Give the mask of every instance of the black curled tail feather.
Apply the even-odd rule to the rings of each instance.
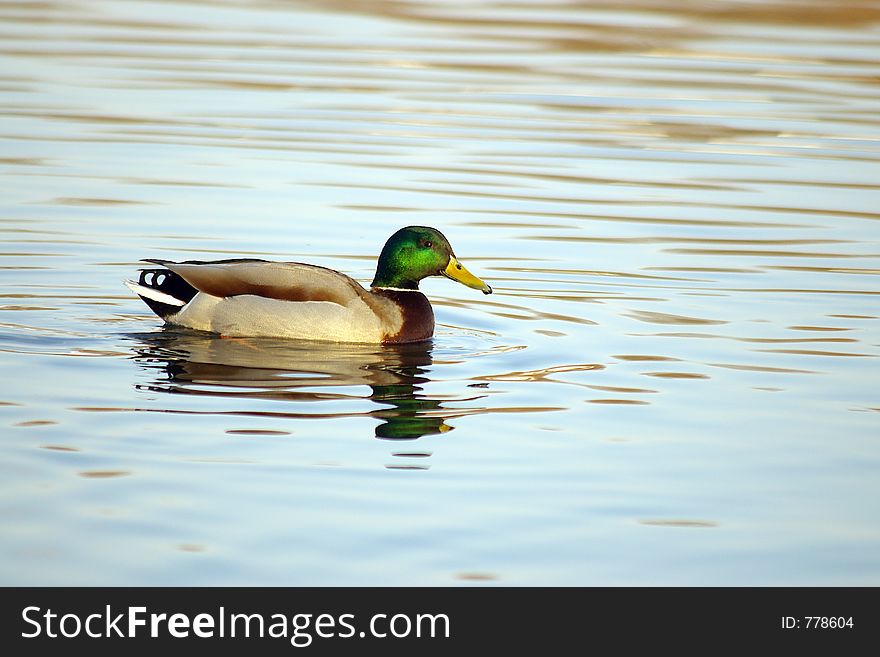
[[[139,293],[140,298],[159,316],[163,319],[180,311],[182,306],[187,303],[197,294],[198,290],[187,282],[179,275],[167,269],[145,269],[140,272],[138,284],[149,289],[156,290],[181,301],[181,305],[174,305],[151,298]]]

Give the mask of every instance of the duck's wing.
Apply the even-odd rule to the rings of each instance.
[[[262,260],[236,260],[175,262],[155,259],[144,260],[162,266],[178,275],[199,291],[220,298],[249,295],[291,302],[324,301],[346,306],[356,299],[365,300],[368,293],[358,282],[346,275],[334,270],[314,265],[294,262],[274,262]]]

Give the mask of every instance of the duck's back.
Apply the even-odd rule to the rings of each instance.
[[[166,269],[151,271],[153,280],[163,280],[160,284],[150,285],[142,274],[140,283],[131,287],[147,299],[151,296],[162,299],[160,315],[167,323],[228,336],[278,337],[343,342],[380,343],[388,335],[399,333],[403,320],[400,309],[392,300],[369,292],[353,279],[337,271],[304,263],[255,260],[193,261],[179,263],[162,260],[150,260]],[[170,291],[181,288],[181,281],[191,287],[190,294],[176,300]]]

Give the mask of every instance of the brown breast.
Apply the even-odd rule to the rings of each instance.
[[[384,336],[383,343],[392,344],[423,341],[432,338],[434,330],[434,316],[432,307],[426,296],[418,291],[404,291],[374,288],[373,292],[392,301],[400,308],[402,315],[402,325],[398,333]]]

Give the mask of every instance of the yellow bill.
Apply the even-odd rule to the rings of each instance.
[[[443,274],[447,277],[471,288],[480,290],[485,294],[492,294],[492,288],[482,280],[471,273],[453,256],[450,256],[449,262]]]

